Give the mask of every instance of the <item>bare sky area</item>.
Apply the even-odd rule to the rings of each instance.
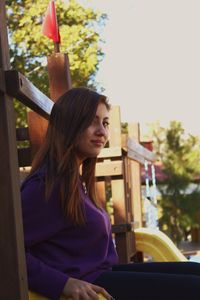
[[[196,135],[200,135],[200,0],[194,0],[78,0],[82,3],[88,3],[88,5],[107,13],[109,18],[103,31],[103,37],[105,40],[104,50],[106,54],[104,61],[101,64],[97,79],[105,88],[105,93],[109,96],[111,103],[120,105],[121,111],[122,121],[132,122],[140,122],[142,130],[146,131],[146,124],[159,120],[162,126],[168,126],[170,120],[180,120],[187,132]]]

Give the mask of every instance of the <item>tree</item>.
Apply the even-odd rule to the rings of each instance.
[[[161,194],[160,204],[162,211],[162,216],[159,221],[161,228],[176,242],[187,239],[188,235],[194,227],[200,228],[197,218],[197,215],[200,211],[200,188],[198,183],[191,188],[191,183],[194,182],[195,177],[200,174],[200,138],[192,135],[186,136],[183,128],[180,122],[172,121],[169,128],[165,129],[161,127],[160,128],[158,123],[151,128],[157,154],[162,163],[162,168],[167,178],[165,184],[158,186]]]
[[[8,18],[9,24],[10,54],[12,66],[22,73],[42,91],[48,95],[48,75],[45,67],[46,63],[46,56],[53,52],[53,42],[41,34],[41,26],[43,18],[49,2],[49,0],[21,0],[13,1],[9,0],[7,3]],[[96,12],[90,8],[85,8],[74,0],[69,0],[67,4],[60,0],[56,0],[56,8],[61,37],[61,51],[67,53],[69,57],[71,74],[73,86],[95,86],[94,77],[98,69],[99,63],[103,56],[100,44],[100,35],[98,30],[104,23],[106,15]],[[25,125],[24,112],[20,104],[17,101],[15,104],[18,112],[17,119],[18,124]]]

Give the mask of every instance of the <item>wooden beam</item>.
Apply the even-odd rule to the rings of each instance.
[[[128,138],[127,144],[128,156],[129,158],[137,161],[141,163],[144,163],[145,161],[146,160],[150,162],[155,162],[156,160],[156,155],[152,152],[147,149],[140,144],[135,141],[131,138]]]
[[[19,148],[18,151],[18,163],[19,167],[23,167],[30,166],[32,161],[31,158],[31,148],[29,147],[25,147],[27,148]]]
[[[133,232],[135,228],[134,222],[130,223],[116,224],[117,225],[113,224],[112,226],[112,233],[123,233],[131,231]]]
[[[134,221],[138,223],[141,228],[142,226],[142,204],[141,183],[141,161],[136,159],[131,159],[129,162],[130,183],[131,187],[132,211],[132,213],[134,217]],[[138,146],[140,139],[140,128],[138,123],[132,123],[128,125],[128,133],[129,137],[134,138]]]
[[[122,153],[122,151],[121,147],[111,147],[107,148],[103,148],[100,153],[98,157],[99,158],[106,158],[121,157]]]
[[[114,106],[111,108],[110,115],[110,124],[112,124],[109,131],[109,146],[110,148],[115,147],[120,147],[121,149],[121,126],[120,111],[120,107],[118,106]]]
[[[36,87],[24,76],[22,74],[15,70],[8,70],[5,72],[6,84],[6,90],[8,94],[16,98],[31,109],[38,113],[40,115],[47,119],[49,118],[50,113],[53,106],[54,102],[50,99],[44,94]]]
[[[31,151],[31,163],[34,158],[35,155],[44,141],[44,137],[45,137],[48,125],[48,120],[44,118],[40,115],[34,111],[29,111],[27,117],[28,123],[29,139]]]
[[[16,135],[13,103],[13,99],[5,93],[5,81],[4,70],[9,70],[10,64],[7,31],[6,26],[7,22],[6,21],[5,0],[0,0],[0,59],[1,79],[0,104],[0,187],[0,296],[1,299],[11,300],[28,299],[27,277],[26,270],[24,248],[21,204],[19,186],[19,175],[17,157]]]
[[[47,63],[48,70],[49,84],[50,92],[50,96],[53,101],[56,102],[59,97],[72,87],[72,86],[69,63],[68,55],[66,53],[62,53],[58,52],[60,53],[53,53],[52,55],[48,56],[48,65]]]
[[[105,160],[107,161],[97,163],[96,166],[96,171],[95,176],[99,177],[104,176],[114,176],[121,175],[123,174],[123,170],[122,161],[109,161]]]
[[[50,97],[55,103],[59,97],[66,91],[71,88],[71,80],[69,67],[69,63],[67,54],[59,53],[54,53],[48,57],[48,75],[49,79]],[[37,114],[37,111],[28,112],[28,121],[29,133],[31,149],[31,158],[33,159],[43,142],[45,137],[48,124],[47,120],[45,120],[42,116]]]
[[[16,133],[17,141],[27,141],[29,140],[29,136],[28,127],[19,127],[21,128],[16,128]]]

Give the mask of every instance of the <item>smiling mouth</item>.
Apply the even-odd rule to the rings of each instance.
[[[91,141],[92,143],[93,144],[98,147],[103,147],[104,145],[105,144],[101,141]]]

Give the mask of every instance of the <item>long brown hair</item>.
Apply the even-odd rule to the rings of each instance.
[[[87,88],[80,87],[78,88],[73,88],[62,95],[53,106],[45,139],[33,162],[32,167],[31,174],[42,165],[45,165],[46,198],[48,199],[56,182],[59,182],[60,190],[61,205],[65,216],[76,224],[84,224],[85,221],[79,186],[79,166],[75,151],[75,145],[84,130],[88,128],[95,116],[98,104],[101,102],[105,104],[108,110],[110,109],[106,96],[98,94],[98,93]],[[87,191],[90,198],[97,207],[100,207],[97,200],[95,190],[95,170],[96,158],[87,158],[82,165],[82,178],[86,185]]]

